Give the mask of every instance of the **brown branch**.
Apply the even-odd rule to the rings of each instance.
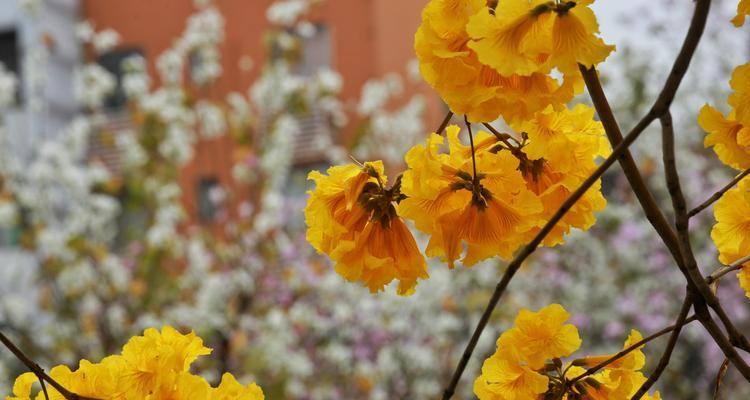
[[[569,387],[584,378],[598,372],[598,371],[634,351],[651,341],[664,335],[671,332],[677,328],[677,325],[671,325],[631,345],[598,364],[586,370],[586,371],[567,382],[567,386]],[[698,320],[697,316],[694,315],[684,320],[683,326]]]
[[[638,400],[642,398],[659,378],[669,363],[674,349],[679,338],[683,326],[686,324],[687,316],[692,306],[693,302],[692,296],[689,288],[687,288],[687,293],[675,323],[674,328],[669,338],[668,342],[656,367],[639,389],[632,397],[631,400]]]
[[[696,314],[705,328],[714,339],[717,344],[725,355],[735,366],[743,376],[745,379],[750,380],[748,376],[747,365],[742,359],[732,344],[725,338],[723,333],[716,323],[710,316],[705,303],[702,298],[697,298],[694,307]]]
[[[674,349],[681,333],[681,329],[690,310],[693,304],[693,290],[689,284],[686,290],[686,294],[681,309],[675,322],[675,328],[670,336],[669,340],[656,367],[639,389],[632,397],[631,400],[638,400],[642,398],[659,378],[669,363]],[[674,140],[674,129],[670,112],[668,110],[660,119],[662,130],[662,155],[665,172],[666,184],[670,193],[681,193],[679,178],[677,174]],[[673,202],[674,211],[676,215],[684,212],[684,204],[677,202]]]
[[[517,142],[517,140],[510,135],[505,133],[500,132],[489,123],[483,123],[483,127],[484,126],[501,142],[506,145],[508,149],[515,153],[519,150],[519,146],[515,146],[509,142],[509,139],[512,139]]]
[[[21,361],[25,366],[39,378],[40,382],[46,381],[48,383],[62,395],[66,400],[97,400],[97,399],[81,396],[69,391],[47,374],[42,367],[37,364],[26,355],[7,337],[0,331],[0,342],[13,353],[15,357]],[[46,389],[42,382],[42,388],[43,386],[46,396]]]
[[[671,171],[667,171],[667,185],[675,207],[677,234],[670,226],[647,187],[629,151],[620,158],[621,166],[648,219],[669,250],[692,290],[696,290],[707,304],[715,311],[728,332],[731,343],[727,346],[726,339],[720,329],[709,330],[717,343],[742,373],[750,381],[750,367],[739,357],[732,356],[729,348],[733,344],[748,349],[747,340],[738,331],[698,270],[697,263],[691,248],[687,231],[687,218],[682,218],[687,214],[684,200],[675,168]],[[600,83],[595,69],[588,69],[581,67],[581,72],[603,126],[611,142],[617,145],[622,139],[622,134]],[[702,11],[707,14],[710,0],[697,1],[696,12]],[[671,120],[668,106],[657,116],[669,122],[671,131]],[[706,319],[712,318],[709,313],[699,315],[701,323],[708,328]]]
[[[713,398],[715,400],[720,400],[720,388],[724,378],[728,370],[729,364],[730,366],[729,359],[725,359],[720,366],[720,367],[715,380],[715,384]]]
[[[441,135],[445,130],[450,122],[454,114],[452,111],[448,111],[448,112],[438,128],[435,132],[437,135]]]
[[[732,345],[742,348],[746,351],[750,351],[750,342],[740,333],[703,276],[698,268],[697,262],[690,242],[689,231],[689,218],[687,214],[686,202],[681,188],[679,174],[675,165],[674,135],[671,114],[668,110],[661,118],[663,129],[664,143],[665,175],[670,196],[672,200],[675,212],[675,225],[684,259],[685,267],[688,273],[688,282],[693,284],[708,306],[715,311],[727,332]],[[750,367],[740,358],[733,358],[726,354],[746,378],[750,382]],[[723,333],[720,338],[715,336],[715,340],[724,340]]]
[[[722,197],[725,193],[731,189],[736,185],[743,179],[750,174],[750,168],[748,168],[734,178],[731,182],[715,193],[708,199],[698,206],[688,212],[688,219],[693,217],[707,208]]]
[[[717,281],[725,275],[734,271],[739,270],[743,268],[743,264],[750,262],[750,254],[736,261],[728,266],[722,267],[717,270],[708,277],[706,281],[709,285]]]

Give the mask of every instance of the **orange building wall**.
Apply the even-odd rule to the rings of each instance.
[[[331,29],[332,67],[342,74],[344,81],[342,96],[346,108],[354,108],[362,86],[367,80],[392,72],[405,73],[406,62],[414,57],[413,36],[420,22],[420,12],[426,0],[327,0],[315,8],[309,19],[315,22],[324,22]],[[113,28],[122,36],[121,47],[140,47],[149,61],[152,76],[158,80],[153,64],[157,56],[172,45],[174,41],[183,31],[187,17],[194,11],[191,0],[135,0],[123,1],[83,0],[83,16],[92,21],[97,29]],[[226,33],[222,48],[223,76],[202,94],[215,99],[221,99],[230,91],[245,92],[257,76],[264,60],[263,33],[269,26],[264,13],[273,0],[215,0],[225,19]],[[216,176],[223,186],[242,196],[248,195],[232,183],[231,174],[233,145],[227,136],[217,139],[201,141],[196,147],[195,159],[181,173],[185,207],[195,222],[197,213],[197,183],[201,176]],[[433,125],[440,120],[441,108],[437,99],[427,87],[420,88],[430,99],[426,123]],[[246,72],[239,69],[239,60],[247,54],[255,63],[253,70]],[[236,200],[230,203],[230,210],[236,210]]]

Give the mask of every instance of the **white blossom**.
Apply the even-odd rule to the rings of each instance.
[[[77,72],[75,83],[75,90],[78,100],[85,106],[89,108],[94,109],[101,107],[106,98],[113,93],[116,87],[116,79],[112,74],[102,67],[97,64],[90,63],[86,65]]]
[[[91,41],[94,48],[97,53],[102,54],[108,52],[112,50],[118,45],[120,41],[120,37],[119,33],[112,29],[105,29],[95,33],[92,38]]]
[[[4,109],[14,104],[16,100],[16,96],[18,85],[18,81],[15,75],[11,71],[7,70],[4,64],[0,61],[0,109]]]

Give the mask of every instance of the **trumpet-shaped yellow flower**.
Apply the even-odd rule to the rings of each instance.
[[[474,391],[480,400],[495,400],[518,399],[540,400],[549,398],[562,399],[603,400],[629,400],[647,379],[639,370],[645,365],[645,357],[640,347],[605,366],[598,372],[577,381],[572,385],[570,381],[586,373],[586,369],[609,359],[610,355],[580,358],[565,366],[561,358],[569,356],[580,347],[581,341],[576,328],[570,324],[565,324],[570,315],[559,304],[553,304],[535,312],[523,309],[517,317],[512,328],[504,332],[497,341],[497,351],[484,362],[481,375],[474,381]],[[641,334],[633,329],[623,347],[628,348],[642,340]],[[642,398],[650,400],[661,400],[659,392],[647,394]]]
[[[415,48],[422,76],[440,95],[455,113],[467,115],[472,122],[492,121],[501,116],[509,121],[523,119],[550,105],[558,108],[572,99],[575,94],[580,93],[583,87],[581,79],[575,74],[566,75],[562,83],[542,73],[534,73],[523,75],[516,73],[501,74],[491,67],[482,64],[473,50],[468,46],[469,38],[466,28],[470,16],[486,9],[482,0],[431,0],[422,12],[422,23],[415,36]]]
[[[645,346],[640,346],[640,347],[624,356],[606,365],[608,369],[625,369],[635,371],[640,370],[645,364],[645,356],[641,349]],[[588,367],[592,367],[605,361],[611,358],[615,354],[610,354],[606,355],[585,357],[579,365],[585,365]],[[643,339],[642,335],[636,330],[631,330],[631,332],[624,344],[623,349],[626,349],[634,345]]]
[[[99,363],[92,363],[86,360],[81,361],[77,370],[73,371],[66,366],[56,366],[50,370],[49,375],[66,389],[78,395],[106,400],[264,400],[263,391],[255,384],[246,386],[240,385],[230,374],[225,374],[220,385],[216,388],[212,388],[205,379],[189,373],[189,366],[198,357],[209,353],[210,349],[204,347],[201,339],[193,333],[183,335],[170,327],[164,327],[161,332],[154,329],[148,329],[143,336],[134,337],[124,346],[121,354],[107,357]],[[41,400],[45,398],[41,391],[37,391],[36,397],[32,394],[33,386],[37,381],[37,377],[32,373],[24,373],[17,378],[13,388],[13,395],[7,400]],[[64,400],[63,396],[55,389],[48,386],[49,398],[53,400]]]
[[[468,266],[492,256],[511,257],[513,252],[530,238],[539,221],[537,216],[541,209],[540,201],[525,186],[525,182],[518,169],[519,161],[508,152],[495,153],[490,150],[496,139],[481,131],[476,135],[477,153],[477,177],[473,176],[471,148],[461,143],[458,137],[460,130],[456,125],[446,129],[449,140],[448,153],[440,152],[444,139],[437,135],[432,135],[425,146],[417,145],[407,153],[406,160],[410,169],[403,174],[402,192],[408,197],[399,204],[399,213],[406,218],[415,220],[417,228],[431,235],[426,255],[442,257],[452,268],[455,261],[460,258],[466,244],[466,254],[463,259],[463,265]]]
[[[264,397],[261,389],[256,383],[251,383],[250,385],[244,386],[237,381],[234,376],[228,373],[224,373],[218,387],[212,390],[212,395],[210,398],[213,400],[254,399],[258,399],[262,400]]]
[[[305,218],[308,226],[307,239],[317,251],[328,254],[335,263],[335,271],[349,281],[361,282],[373,292],[383,290],[384,286],[395,279],[399,280],[398,294],[405,295],[413,293],[417,280],[428,277],[426,263],[411,233],[396,212],[394,202],[401,201],[400,183],[388,190],[384,186],[386,180],[383,163],[379,161],[362,166],[350,165],[329,168],[327,176],[315,171],[308,177],[316,182],[316,189],[311,192],[305,212]]]
[[[729,83],[733,91],[728,98],[728,102],[732,107],[734,111],[734,118],[744,126],[750,125],[750,62],[736,67],[733,72]]]
[[[711,106],[706,105],[701,109],[698,119],[699,124],[708,134],[705,139],[704,143],[706,147],[712,146],[722,162],[736,169],[745,169],[750,167],[750,63],[736,67],[729,84],[733,90],[727,101],[733,110],[726,116]]]
[[[485,361],[481,369],[482,373],[474,382],[474,392],[480,400],[525,400],[538,399],[548,390],[549,378],[535,371],[523,363],[517,352],[510,351],[495,353]]]
[[[480,62],[493,68],[503,75],[529,75],[536,72],[549,73],[553,68],[565,73],[575,73],[578,69],[578,63],[590,68],[603,61],[614,50],[614,46],[605,44],[598,36],[599,29],[595,16],[589,7],[593,0],[563,1],[559,3],[543,0],[500,0],[494,12],[485,8],[472,16],[467,26],[467,31],[472,40],[467,45],[476,52]]]
[[[746,178],[739,183],[738,187],[727,191],[716,203],[714,210],[716,222],[711,232],[711,236],[719,251],[719,259],[724,265],[729,265],[750,254],[750,179]],[[748,298],[750,298],[750,261],[739,272],[738,277],[741,285],[745,291]]]
[[[515,130],[527,133],[528,143],[522,148],[532,165],[523,169],[527,185],[541,200],[544,208],[542,215],[543,220],[547,221],[597,167],[595,160],[599,157],[607,157],[610,152],[610,146],[601,123],[593,119],[594,111],[591,107],[579,104],[571,110],[565,109],[557,111],[550,108],[538,113],[531,119],[512,125]],[[603,210],[606,205],[606,201],[601,193],[601,184],[598,180],[569,211],[544,240],[543,245],[552,246],[563,243],[563,236],[569,232],[571,228],[589,229],[596,221],[594,213]]]
[[[704,144],[707,147],[712,147],[719,158],[722,162],[731,167],[740,170],[750,167],[750,128],[746,127],[734,120],[734,112],[730,113],[729,117],[725,117],[718,110],[706,104],[701,110],[698,119],[699,125],[709,134],[705,137]]]
[[[504,333],[498,340],[497,345],[500,350],[507,348],[515,349],[526,364],[533,369],[541,369],[547,360],[569,356],[579,348],[582,342],[577,329],[574,325],[565,323],[570,317],[569,313],[559,304],[552,304],[536,312],[525,309],[520,311],[514,322],[514,328]]]
[[[750,15],[750,0],[740,0],[737,7],[737,15],[732,19],[732,23],[737,27],[740,27],[744,25],[745,19],[747,15]]]
[[[620,370],[613,370],[605,367],[602,371],[592,375],[588,379],[581,381],[572,388],[567,398],[570,399],[574,398],[585,400],[629,400],[647,379],[640,371]],[[585,373],[586,369],[576,366],[571,366],[566,373],[566,378],[571,379]],[[648,400],[661,400],[661,394],[657,391],[652,394],[645,393],[641,399]]]

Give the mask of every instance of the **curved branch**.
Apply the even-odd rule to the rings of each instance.
[[[38,377],[46,394],[46,388],[43,382],[45,381],[48,383],[62,395],[66,400],[97,400],[97,399],[81,396],[66,389],[46,373],[43,368],[42,368],[21,351],[13,342],[0,331],[0,342],[12,352],[16,358],[20,360],[26,367]]]
[[[728,266],[722,267],[717,270],[708,277],[706,281],[709,285],[717,281],[724,276],[729,273],[742,269],[744,264],[750,262],[750,254],[736,261]]]
[[[567,382],[567,386],[569,387],[588,376],[595,374],[600,370],[630,353],[638,349],[649,342],[670,332],[674,331],[677,327],[677,325],[671,325],[631,345],[610,357],[604,361],[586,370],[586,371]],[[686,318],[682,325],[686,325],[699,319],[696,315]]]
[[[731,189],[736,185],[743,179],[750,174],[750,168],[748,168],[734,178],[731,182],[715,193],[708,199],[698,206],[688,212],[687,217],[691,218],[701,212],[720,199],[725,193]]]
[[[448,111],[446,115],[438,128],[435,132],[437,135],[441,135],[445,130],[450,122],[454,114],[452,111]]]
[[[670,361],[672,353],[680,336],[682,328],[686,323],[688,314],[693,304],[692,296],[688,287],[686,296],[680,311],[674,325],[674,329],[671,334],[661,357],[656,367],[639,389],[632,397],[631,400],[640,400],[660,377],[663,372],[666,368]]]

